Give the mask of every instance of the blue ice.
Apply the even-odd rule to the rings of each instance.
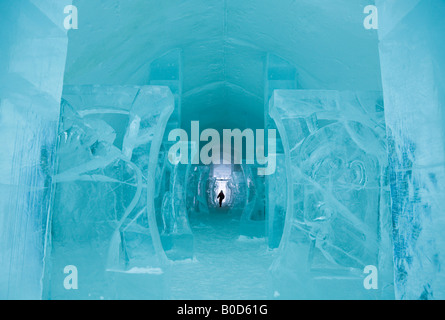
[[[339,0],[323,1],[303,0],[170,0],[160,1],[19,0],[0,3],[0,299],[441,299],[445,297],[443,201],[445,197],[445,81],[444,2],[424,0]],[[261,151],[275,159],[276,169],[271,175],[258,175],[259,162],[248,163],[246,154],[235,146],[220,156],[227,160],[238,151],[242,163],[173,162],[170,150],[177,143],[195,160],[208,142],[198,138],[179,142],[169,139],[170,131],[181,128],[192,138],[191,123],[198,121],[201,130],[211,129],[222,137],[224,130],[276,130],[276,149],[266,146]],[[216,197],[221,190],[226,195],[221,208]],[[78,18],[73,30],[65,27]],[[372,17],[372,28],[365,27]]]

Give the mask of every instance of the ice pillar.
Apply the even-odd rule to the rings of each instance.
[[[190,164],[186,165],[178,164],[171,166],[171,171],[169,184],[171,189],[164,194],[162,213],[162,217],[163,225],[161,237],[167,257],[172,260],[184,260],[193,258],[193,236],[189,221],[186,203],[187,186],[186,181],[190,168]],[[191,149],[188,142],[181,142]]]
[[[445,299],[445,274],[443,267],[445,260],[445,216],[443,207],[445,196],[444,110],[445,104],[445,40],[444,36],[445,24],[445,2],[424,0],[376,0],[379,11],[379,26],[380,54],[388,140],[393,223],[394,227],[394,251],[396,298],[403,299]]]
[[[63,24],[65,6],[71,4],[71,0],[52,1],[25,0],[21,1],[1,1],[0,6],[0,47],[0,136],[1,142],[0,155],[0,299],[41,299],[41,284],[47,216],[49,204],[56,134],[67,49],[67,35]]]
[[[272,175],[266,177],[265,191],[266,197],[266,211],[268,244],[270,248],[277,248],[281,240],[285,221],[286,197],[286,192],[280,192],[286,185],[286,173],[284,170],[285,165],[284,154],[281,138],[278,132],[277,143],[277,152],[276,157],[277,165],[276,172]],[[280,89],[298,89],[298,74],[296,68],[291,64],[278,56],[268,53],[265,74],[265,124],[267,129],[276,129],[275,123],[270,116],[269,102],[272,97],[275,90]]]

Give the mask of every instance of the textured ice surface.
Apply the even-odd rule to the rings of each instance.
[[[207,182],[210,171],[210,168],[207,166],[192,166],[192,167],[187,178],[187,191],[195,190],[192,192],[187,192],[186,196],[187,200],[186,204],[187,206],[187,211],[193,214],[200,215],[204,215],[204,216],[209,214],[209,209],[207,201]]]
[[[267,217],[267,235],[270,248],[277,248],[281,241],[286,215],[286,203],[287,195],[284,191],[286,187],[286,172],[284,152],[282,144],[281,137],[278,131],[276,143],[276,170],[274,174],[266,176],[265,195],[265,204]],[[268,129],[277,129],[276,124],[270,116],[270,106],[269,102],[273,95],[274,90],[285,89],[298,89],[298,75],[296,67],[287,61],[273,54],[268,54],[267,59],[265,79],[265,107],[264,105],[265,127]]]
[[[43,270],[44,244],[51,190],[51,177],[53,169],[57,125],[67,49],[66,30],[57,21],[63,21],[63,6],[70,4],[69,0],[62,0],[49,6],[41,1],[18,1],[13,3],[6,1],[0,1],[0,194],[0,299],[40,299],[42,290],[41,281]]]
[[[163,275],[159,273],[130,272],[139,269],[162,268],[165,261],[165,255],[160,242],[154,207],[154,181],[158,155],[166,124],[174,106],[173,96],[167,87],[147,86],[142,87],[120,86],[83,86],[64,88],[59,131],[58,168],[56,176],[55,198],[51,216],[51,233],[48,262],[46,272],[47,298],[130,298],[134,297],[159,298],[163,296]],[[59,284],[63,282],[63,270],[66,265],[75,265],[82,276],[82,284],[77,291],[66,290]]]
[[[276,161],[277,165],[276,174],[266,177],[267,182],[266,186],[268,191],[266,193],[267,200],[266,203],[267,204],[266,211],[268,216],[267,219],[267,233],[268,243],[270,248],[277,248],[280,244],[284,227],[286,214],[287,194],[285,191],[287,180],[286,182],[285,159],[284,154],[277,154]]]
[[[256,167],[244,166],[245,183],[247,187],[247,200],[243,199],[245,203],[240,222],[240,234],[243,236],[259,238],[264,237],[266,232],[265,217],[265,205],[264,176],[258,176]]]
[[[164,195],[161,212],[162,223],[161,232],[163,247],[169,259],[174,260],[184,260],[193,258],[193,236],[190,226],[186,202],[187,186],[187,178],[190,171],[191,165],[184,165],[180,164],[174,165],[168,163],[165,165],[169,166],[169,174],[170,180],[168,181],[169,189]],[[187,145],[188,143],[183,142]]]
[[[419,0],[405,1],[376,1],[380,8],[380,22],[379,33],[383,86],[385,101],[385,116],[388,129],[388,140],[393,222],[394,226],[394,250],[396,297],[404,299],[445,299],[445,273],[443,269],[445,249],[445,238],[444,234],[445,222],[444,207],[445,193],[444,113],[445,99],[445,40],[444,36],[445,24],[445,2]]]
[[[280,253],[272,268],[276,287],[282,298],[370,298],[383,297],[392,282],[387,282],[391,272],[390,212],[387,203],[388,196],[385,172],[387,161],[383,112],[381,93],[359,93],[330,91],[276,90],[271,101],[271,115],[278,127],[283,143],[287,176],[287,217]],[[373,265],[379,268],[381,291],[369,292],[363,288],[363,271],[366,265]],[[296,285],[289,285],[289,281],[293,281]]]

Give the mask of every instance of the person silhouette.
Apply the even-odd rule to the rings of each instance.
[[[219,198],[219,206],[222,207],[222,201],[224,200],[225,196],[222,190],[221,190],[217,197],[218,200]]]

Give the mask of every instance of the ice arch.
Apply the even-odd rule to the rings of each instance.
[[[79,30],[70,33],[70,37],[65,84],[122,84],[145,85],[148,79],[148,67],[153,60],[171,49],[178,48],[182,50],[183,110],[182,121],[185,129],[198,113],[203,126],[220,127],[222,123],[236,127],[263,127],[263,117],[259,111],[264,103],[264,71],[267,53],[272,53],[285,59],[298,68],[300,87],[314,89],[381,90],[376,32],[368,32],[363,27],[363,8],[370,3],[365,0],[356,1],[338,0],[333,2],[305,0],[301,1],[285,0],[278,3],[273,1],[195,0],[185,2],[177,0],[165,1],[161,4],[156,1],[131,2],[119,1],[99,4],[89,1],[81,0],[76,3],[81,13]],[[333,27],[341,24],[341,28]]]

